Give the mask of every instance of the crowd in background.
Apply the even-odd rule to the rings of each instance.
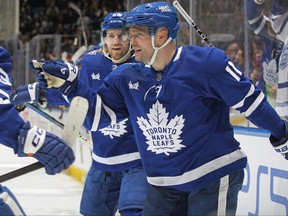
[[[80,8],[85,26],[85,31],[87,38],[88,45],[97,45],[100,41],[100,25],[107,13],[114,11],[126,11],[125,0],[111,0],[107,1],[99,0],[87,0],[83,1],[75,0],[20,0],[20,23],[19,48],[24,47],[25,43],[38,35],[60,35],[64,38],[61,42],[61,51],[65,51],[72,55],[75,51],[75,35],[81,40],[80,44],[84,44],[83,32],[79,15],[75,10],[69,7],[69,3],[73,3]],[[258,36],[253,35],[253,31],[250,31],[249,42],[249,68],[245,68],[245,61],[244,38],[244,6],[242,0],[232,1],[215,1],[203,0],[194,5],[197,11],[194,17],[198,25],[213,43],[216,46],[225,50],[230,59],[239,66],[252,81],[256,84],[262,85],[262,89],[266,94],[266,89],[267,85],[263,85],[262,70],[263,53],[265,48]],[[190,32],[188,23],[180,16],[180,28],[178,40],[178,45],[182,45],[189,44],[189,34]],[[54,58],[53,49],[48,46],[54,42],[46,38],[47,42],[41,43],[42,58],[47,59]],[[272,87],[270,94],[275,98],[275,91]],[[199,37],[195,37],[199,43]]]
[[[73,3],[81,9],[88,44],[96,44],[100,42],[99,33],[100,29],[100,25],[107,13],[114,11],[122,11],[126,10],[125,7],[124,0],[111,0],[107,1],[97,0],[88,0],[84,1],[72,0],[46,0],[42,1],[36,0],[20,0],[20,23],[19,46],[20,48],[24,46],[26,42],[30,40],[36,35],[49,34],[67,35],[67,39],[62,44],[62,49],[67,49],[73,41],[75,37],[69,37],[70,35],[77,36],[82,39],[81,44],[84,44],[84,41],[80,17],[78,13],[73,8],[69,7],[69,3]]]

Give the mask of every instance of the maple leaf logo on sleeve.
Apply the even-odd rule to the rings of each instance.
[[[183,115],[179,116],[177,115],[172,119],[168,123],[168,117],[169,113],[166,112],[166,110],[160,102],[156,100],[156,103],[151,107],[147,115],[149,119],[147,120],[142,117],[137,117],[137,123],[142,131],[147,141],[145,142],[149,145],[147,149],[158,154],[163,153],[168,156],[172,153],[177,152],[186,146],[181,144],[182,141],[180,137],[182,133],[182,129],[184,126],[184,120]]]

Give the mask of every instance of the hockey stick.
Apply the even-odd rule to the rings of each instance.
[[[68,145],[72,148],[81,128],[87,113],[88,109],[88,101],[85,99],[81,97],[75,97],[71,102],[67,118],[67,121],[63,130],[62,138],[66,143]],[[37,162],[19,169],[0,176],[0,183],[17,177],[44,167],[40,162]]]
[[[82,56],[87,49],[87,47],[83,45],[83,46],[80,47],[73,55],[71,59],[71,61],[75,64],[78,59]]]
[[[72,8],[75,12],[79,15],[82,28],[82,32],[85,46],[88,47],[87,38],[86,36],[85,25],[82,14],[81,9],[75,4],[71,2],[69,2],[68,7]]]
[[[53,117],[47,113],[40,109],[35,105],[30,103],[26,103],[25,106],[29,107],[32,110],[43,117],[57,126],[62,129],[64,129],[64,124]],[[78,137],[85,141],[85,142],[90,144],[90,145],[94,144],[89,139],[85,137],[80,133],[78,133]]]
[[[173,3],[174,6],[178,11],[184,18],[188,23],[191,26],[195,29],[198,34],[202,39],[207,46],[213,46],[213,45],[209,40],[202,32],[199,28],[195,23],[194,21],[187,13],[180,4],[177,0],[173,1]]]

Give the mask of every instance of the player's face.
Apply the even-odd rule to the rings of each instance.
[[[111,56],[112,58],[116,60],[120,59],[128,52],[129,48],[129,46],[128,33],[125,32],[121,29],[108,29],[106,33],[106,38],[105,36],[104,41],[106,45],[107,51]]]
[[[149,62],[151,58],[154,51],[154,50],[151,43],[151,38],[148,31],[148,27],[140,26],[131,26],[129,30],[130,44],[132,45],[132,49],[134,50],[135,59],[138,61],[144,62],[145,63]]]

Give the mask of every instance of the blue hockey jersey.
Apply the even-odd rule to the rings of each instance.
[[[275,109],[282,118],[288,118],[287,114],[288,108],[288,77],[287,79],[288,63],[287,57],[288,49],[288,28],[287,24],[288,20],[288,1],[276,0],[271,1],[272,4],[270,10],[272,11],[264,11],[271,14],[269,18],[262,13],[264,9],[263,4],[257,4],[252,0],[248,0],[247,9],[247,13],[249,21],[250,26],[254,29],[254,34],[259,35],[262,40],[263,44],[263,57],[262,59],[263,63],[261,69],[264,75],[264,79],[268,84],[273,85],[277,84],[277,88],[276,105]],[[271,28],[269,28],[270,24],[275,34],[271,34]]]
[[[91,131],[91,133],[93,144],[93,151],[92,156],[93,160],[92,165],[97,168],[106,171],[116,172],[142,166],[139,154],[129,118],[125,118],[118,122],[110,125],[104,128],[100,128],[99,130]],[[103,83],[104,78],[120,65],[119,64],[115,64],[96,49],[84,55],[81,69],[79,73],[79,78],[87,87],[96,92]],[[84,126],[89,127],[91,121],[90,117],[85,119]],[[132,57],[126,62],[135,62],[134,56]]]
[[[255,124],[263,128],[271,131],[274,136],[281,137],[284,133],[284,123],[265,99],[265,95],[246,78],[240,70],[230,61],[223,51],[216,48],[208,47],[187,46],[178,48],[175,53],[173,58],[163,71],[154,71],[151,67],[141,63],[133,64],[123,64],[115,70],[105,79],[104,84],[96,94],[86,89],[80,81],[77,88],[82,90],[81,95],[89,98],[90,105],[88,119],[90,116],[92,130],[105,125],[110,121],[120,121],[125,118],[130,117],[138,147],[146,174],[150,184],[188,191],[196,190],[230,173],[246,166],[247,160],[245,153],[241,150],[239,143],[234,137],[233,128],[230,124],[229,115],[229,109],[234,108],[242,113]]]
[[[0,143],[12,148],[16,151],[18,146],[18,137],[21,129],[24,124],[23,119],[19,115],[17,111],[14,106],[10,102],[9,96],[11,91],[12,85],[12,77],[11,73],[12,69],[12,65],[11,61],[10,54],[4,47],[0,47],[0,116],[1,114],[0,121]]]

